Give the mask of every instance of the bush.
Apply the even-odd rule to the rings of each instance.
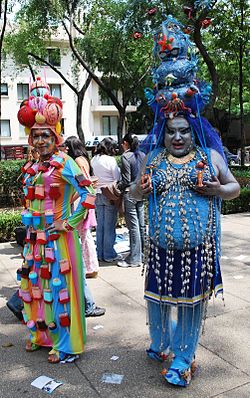
[[[16,227],[21,225],[22,224],[21,217],[21,211],[15,210],[2,210],[0,214],[0,242],[4,242],[12,240],[16,239],[15,238],[15,233],[14,231]]]
[[[222,204],[222,214],[229,214],[236,213],[249,212],[250,208],[250,189],[248,188],[241,188],[240,195],[239,197],[229,201],[223,201]]]
[[[245,187],[246,187],[250,188],[250,168],[245,166],[246,167],[232,167],[231,169],[232,173],[236,179],[239,183],[242,188]]]
[[[6,207],[10,206],[13,207],[20,206],[22,202],[23,193],[22,192],[22,185],[20,175],[21,177],[21,169],[22,165],[27,161],[24,160],[5,160],[0,162],[0,207]]]

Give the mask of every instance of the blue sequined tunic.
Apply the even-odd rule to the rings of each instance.
[[[206,154],[197,146],[188,161],[183,164],[174,164],[169,161],[168,154],[164,148],[158,149],[151,160],[150,167],[152,171],[152,178],[153,192],[149,199],[149,238],[148,259],[145,286],[145,299],[164,303],[193,305],[210,296],[214,290],[216,294],[222,291],[222,281],[218,259],[219,255],[218,219],[219,215],[218,204],[216,198],[199,195],[194,189],[197,182],[197,164],[203,160],[207,161]],[[204,182],[212,177],[208,166],[204,170],[203,178]]]

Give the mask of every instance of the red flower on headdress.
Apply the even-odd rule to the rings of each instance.
[[[161,40],[158,41],[158,43],[161,47],[161,51],[165,51],[166,49],[170,51],[172,50],[172,46],[171,44],[174,40],[174,38],[173,37],[167,38],[165,34],[164,34]]]

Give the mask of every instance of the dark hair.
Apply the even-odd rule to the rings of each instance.
[[[105,154],[111,156],[115,155],[116,151],[116,143],[112,138],[108,137],[106,137],[99,143],[96,150],[95,155],[101,155]]]
[[[90,174],[92,174],[92,170],[88,153],[84,145],[81,140],[74,136],[69,136],[64,143],[67,147],[68,149],[68,155],[74,159],[74,160],[78,157],[83,156],[88,162],[90,169]]]
[[[132,137],[132,133],[128,133],[123,137],[122,142],[127,142],[129,145],[130,150],[133,152],[135,152],[137,149],[139,144],[138,137],[134,135]]]

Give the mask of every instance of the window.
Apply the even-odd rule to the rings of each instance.
[[[107,94],[100,90],[99,93],[100,97],[101,105],[113,105],[113,103],[111,99],[107,96]],[[113,90],[112,89],[112,93],[117,97],[117,91]]]
[[[2,95],[4,96],[8,96],[8,87],[7,83],[1,83],[1,97]]]
[[[61,62],[60,49],[58,48],[49,48],[51,49],[47,49],[48,53],[48,60],[52,65],[56,67],[60,67],[61,66]]]
[[[61,89],[61,85],[59,84],[49,84],[50,88],[51,95],[57,97],[61,99],[62,97]]]
[[[26,137],[25,128],[26,127],[20,124],[19,125],[19,137],[21,138]]]
[[[102,127],[103,135],[117,135],[118,121],[118,120],[117,116],[104,116],[102,117],[102,121],[103,129]]]
[[[17,84],[17,94],[18,100],[22,100],[30,98],[29,97],[29,84]]]
[[[1,124],[0,135],[2,137],[10,137],[11,135],[10,124],[10,120],[1,120]]]

